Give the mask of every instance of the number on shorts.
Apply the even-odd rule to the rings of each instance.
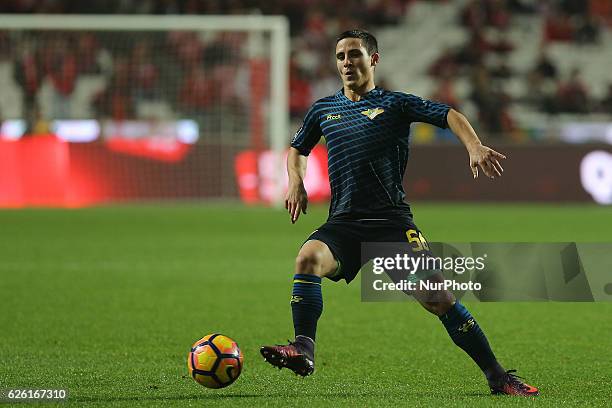
[[[421,233],[413,229],[409,229],[406,233],[407,238],[410,243],[414,243],[414,246],[412,248],[413,252],[419,252],[425,250],[429,250],[429,246],[427,242]]]

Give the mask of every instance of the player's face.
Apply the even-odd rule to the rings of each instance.
[[[344,38],[337,43],[336,48],[336,62],[339,73],[345,87],[351,89],[358,89],[362,87],[370,81],[373,81],[374,69],[379,57],[377,52],[370,56],[359,38]]]

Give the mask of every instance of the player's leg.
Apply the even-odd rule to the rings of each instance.
[[[446,290],[438,291],[416,291],[414,296],[426,310],[438,316],[454,343],[463,350],[475,361],[486,377],[493,394],[503,394],[527,396],[535,396],[539,394],[538,389],[525,383],[512,373],[516,370],[507,371],[500,365],[495,356],[484,333],[476,321],[464,305],[459,301],[455,299],[452,293]],[[440,273],[428,278],[437,282],[442,282],[443,278]]]
[[[468,354],[476,363],[483,372],[489,383],[492,393],[496,393],[530,396],[538,395],[537,388],[525,384],[512,373],[514,370],[506,371],[498,362],[483,331],[465,306],[459,302],[449,290],[416,290],[410,293],[424,308],[439,318],[454,343]],[[407,238],[416,250],[429,252],[429,246],[420,231],[413,224],[403,225],[400,231],[390,231],[384,235],[389,241],[402,242]],[[440,272],[423,278],[433,283],[441,283],[445,280]],[[438,287],[436,284],[428,287]]]
[[[323,305],[321,286],[323,277],[332,277],[338,269],[338,263],[326,243],[315,239],[307,241],[300,250],[296,258],[291,301],[292,314],[295,333],[295,340],[287,345],[269,346],[262,347],[261,353],[266,361],[279,368],[287,367],[297,374],[304,376],[312,374],[314,370],[314,354],[317,323],[322,313]]]
[[[317,276],[321,278],[334,275],[338,267],[338,263],[331,251],[326,243],[315,239],[311,239],[304,243],[295,259],[295,274],[304,274]]]
[[[321,286],[322,278],[334,274],[338,268],[338,263],[325,242],[317,240],[308,240],[301,248],[295,260],[295,273],[293,277],[291,304],[296,341],[305,338],[314,343],[316,335],[317,322],[322,313],[323,305]]]
[[[413,296],[425,309],[439,318],[454,343],[468,354],[476,363],[490,382],[504,375],[505,371],[498,362],[481,328],[465,306],[459,302],[449,290],[415,290]],[[424,278],[432,282],[444,282],[444,277],[440,273]]]
[[[506,394],[528,396],[538,396],[538,389],[523,382],[513,374],[514,370],[507,371],[500,365],[495,356],[484,333],[474,318],[467,309],[449,290],[418,290],[413,293],[414,298],[427,310],[438,317],[454,343],[468,354],[480,368],[486,377],[493,394]],[[439,273],[426,278],[433,282],[443,282],[443,276]]]
[[[476,321],[469,312],[454,296],[450,291],[443,289],[437,290],[419,289],[424,287],[420,285],[410,294],[429,312],[438,316],[454,343],[463,350],[473,359],[483,372],[490,382],[504,375],[505,371],[497,361],[486,337]],[[416,255],[425,254],[429,256],[435,256],[431,253],[429,245],[417,227],[412,224],[408,224],[403,235],[410,242],[412,252]],[[426,287],[440,287],[445,280],[441,272],[430,274],[424,271],[423,279],[432,284]]]

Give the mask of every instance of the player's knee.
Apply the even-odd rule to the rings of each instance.
[[[437,316],[441,316],[447,313],[452,306],[452,301],[450,299],[446,300],[432,302],[424,302],[423,305],[429,312]]]
[[[296,258],[296,273],[303,274],[320,275],[321,267],[321,256],[317,252],[313,251],[306,252],[300,252]]]

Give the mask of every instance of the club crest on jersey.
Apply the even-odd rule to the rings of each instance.
[[[372,120],[377,116],[383,113],[384,111],[384,109],[380,108],[377,108],[373,109],[369,109],[365,111],[363,111],[360,113],[366,116],[371,120]]]

